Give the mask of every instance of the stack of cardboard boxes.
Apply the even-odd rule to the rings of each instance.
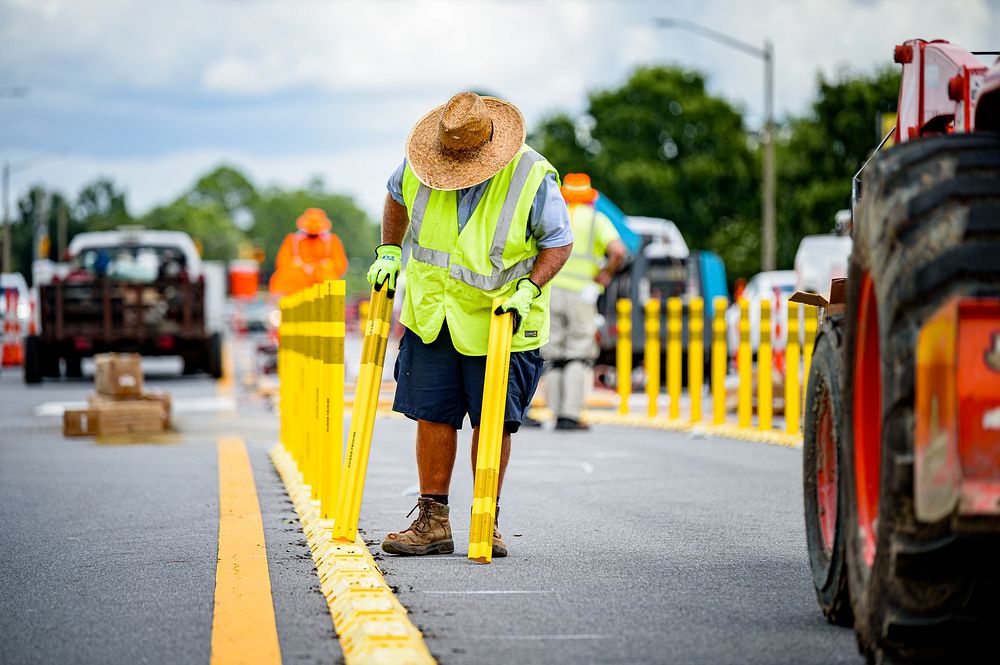
[[[95,373],[96,392],[88,398],[88,407],[84,409],[67,409],[64,413],[64,436],[143,434],[163,432],[170,426],[171,403],[169,394],[163,391],[144,391],[141,356],[137,354],[102,354],[95,357],[96,368]]]

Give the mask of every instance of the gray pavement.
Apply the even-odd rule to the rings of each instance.
[[[465,560],[471,499],[467,428],[464,433],[451,496],[457,551],[454,556],[412,559],[376,556],[440,663],[860,663],[851,632],[826,625],[812,596],[802,528],[799,451],[758,444],[694,438],[675,433],[599,427],[587,435],[530,430],[517,435],[502,504],[501,527],[512,555],[484,567]],[[187,412],[177,414],[178,437],[170,443],[107,446],[88,439],[62,439],[58,418],[43,415],[63,401],[82,401],[93,386],[86,382],[59,382],[26,389],[15,372],[0,376],[0,663],[205,663],[209,655],[218,531],[217,436],[238,435],[247,440],[262,510],[277,624],[284,662],[336,662],[341,656],[295,514],[265,453],[277,434],[277,422],[264,401],[237,384],[233,396],[221,396],[212,380],[172,377],[167,367],[151,384],[171,391]],[[385,417],[378,421],[360,526],[375,550],[384,532],[405,527],[416,490],[412,422]]]

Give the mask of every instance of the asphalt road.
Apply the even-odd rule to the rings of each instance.
[[[714,663],[809,664],[860,663],[852,632],[825,624],[810,587],[801,515],[799,451],[759,444],[689,437],[669,432],[600,427],[584,435],[529,430],[517,436],[502,503],[501,527],[512,555],[484,567],[465,559],[471,498],[467,428],[463,435],[451,499],[457,551],[452,557],[377,558],[440,663]],[[150,383],[171,391],[178,405],[177,434],[166,442],[108,446],[86,439],[63,439],[52,411],[64,402],[82,401],[93,386],[86,382],[59,382],[26,389],[13,372],[0,374],[0,625],[0,663],[206,663],[209,655],[218,533],[218,491],[215,439],[239,435],[247,442],[261,505],[279,638],[285,663],[336,662],[341,656],[307,550],[288,501],[266,455],[278,426],[265,401],[239,382],[231,394],[221,394],[213,381],[162,375]],[[388,417],[378,420],[360,526],[375,549],[384,532],[404,527],[417,490],[412,448],[414,425],[404,419]]]

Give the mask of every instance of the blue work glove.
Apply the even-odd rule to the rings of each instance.
[[[508,312],[512,313],[514,322],[513,334],[517,334],[522,322],[528,317],[533,300],[541,294],[541,289],[526,276],[517,282],[515,293],[493,312],[498,315]]]
[[[395,294],[397,278],[401,269],[401,261],[402,249],[400,245],[390,244],[384,244],[376,247],[376,259],[371,266],[367,274],[367,280],[376,291],[380,291],[383,285],[388,285],[388,295],[391,299]]]

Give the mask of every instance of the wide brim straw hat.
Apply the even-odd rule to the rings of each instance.
[[[500,99],[480,96],[470,92],[463,92],[452,97],[447,103],[433,109],[420,119],[412,129],[406,144],[406,158],[418,180],[432,189],[449,191],[467,188],[485,182],[511,163],[524,143],[526,135],[524,118],[515,106]]]

